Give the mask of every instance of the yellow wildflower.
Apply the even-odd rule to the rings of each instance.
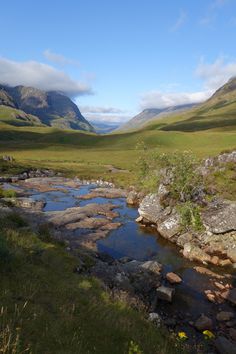
[[[183,341],[183,340],[187,340],[188,338],[188,337],[185,332],[181,331],[183,332],[178,332],[178,335],[179,339]]]
[[[204,330],[203,332],[205,339],[212,339],[216,336],[209,330]]]

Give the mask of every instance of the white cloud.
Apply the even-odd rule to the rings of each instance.
[[[209,90],[214,90],[214,91],[224,84],[231,78],[235,76],[236,76],[236,61],[228,62],[222,57],[218,57],[213,63],[206,63],[202,58],[196,70],[196,75],[203,80],[204,84],[204,87]]]
[[[0,57],[0,82],[3,84],[7,84],[11,86],[15,86],[19,85],[30,86],[36,87],[36,88],[49,91],[51,90],[60,91],[72,97],[93,93],[89,85],[80,82],[73,79],[63,71],[57,69],[52,66],[42,63],[35,61],[31,61],[19,62]]]
[[[175,23],[170,29],[171,32],[175,32],[176,31],[180,28],[182,27],[185,22],[187,18],[187,13],[185,11],[181,10],[179,15]]]
[[[87,120],[97,122],[117,123],[123,123],[127,121],[132,118],[132,116],[124,115],[107,114],[103,115],[104,114],[99,114],[83,113],[83,114]]]
[[[141,95],[140,105],[141,109],[150,108],[166,108],[166,107],[179,105],[191,103],[197,103],[202,102],[209,98],[214,92],[228,81],[232,77],[236,76],[236,61],[226,62],[226,59],[222,57],[218,57],[213,63],[206,63],[202,58],[195,71],[195,75],[202,80],[202,90],[195,92],[162,92],[159,90],[155,90],[147,92]]]
[[[117,114],[124,113],[124,111],[120,109],[112,107],[102,106],[80,106],[80,108],[81,112],[86,113],[95,114],[99,113],[100,114]]]
[[[46,49],[43,53],[44,57],[49,61],[57,64],[64,65],[71,65],[80,66],[80,65],[79,61],[71,59],[68,58],[60,54],[52,52],[50,49]]]
[[[173,106],[193,103],[197,103],[201,102],[205,100],[210,96],[212,92],[210,91],[188,92],[178,92],[163,93],[159,91],[151,91],[142,95],[140,105],[141,109],[150,108],[165,108]]]

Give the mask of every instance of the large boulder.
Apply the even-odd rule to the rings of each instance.
[[[202,218],[204,225],[208,231],[209,231],[215,234],[221,234],[232,231],[236,231],[236,202],[226,201],[220,203],[212,203],[208,209],[202,214]]]
[[[138,210],[138,211],[140,215],[141,216],[146,219],[151,223],[157,224],[166,218],[163,215],[164,208],[161,206],[159,196],[156,192],[156,194],[150,194],[145,197],[142,201]]]
[[[157,226],[157,229],[160,234],[165,238],[170,239],[174,236],[178,234],[180,230],[180,217],[176,212],[168,217],[161,223]]]

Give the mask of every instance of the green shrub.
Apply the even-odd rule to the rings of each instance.
[[[197,231],[203,230],[203,226],[200,213],[200,207],[190,201],[186,202],[178,205],[177,209],[180,215],[181,220],[181,224],[184,229],[193,229]]]
[[[142,152],[139,157],[137,163],[138,169],[139,171],[138,178],[142,188],[149,192],[153,192],[157,190],[159,184],[168,181],[168,187],[172,198],[179,202],[185,202],[192,199],[196,191],[203,183],[202,177],[198,169],[198,162],[194,155],[190,151],[167,153],[160,153],[156,150],[148,150],[144,144],[139,143],[138,147],[139,151],[142,146]]]
[[[0,189],[0,198],[12,198],[16,197],[16,192],[14,190],[10,189],[5,190],[1,188]]]

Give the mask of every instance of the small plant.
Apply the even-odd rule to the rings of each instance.
[[[16,197],[16,192],[14,190],[10,189],[4,190],[5,189],[0,189],[0,198],[12,198]]]
[[[188,337],[186,333],[182,331],[180,332],[178,332],[178,338],[180,341],[184,341],[188,339]]]
[[[207,340],[216,338],[215,337],[215,335],[209,330],[204,330],[203,332],[204,338]]]
[[[129,347],[128,354],[142,354],[142,352],[138,344],[131,340]]]
[[[180,215],[181,220],[181,224],[184,229],[188,229],[191,228],[197,231],[198,231],[202,230],[203,226],[200,213],[200,207],[190,201],[177,205],[179,206],[177,208]]]

